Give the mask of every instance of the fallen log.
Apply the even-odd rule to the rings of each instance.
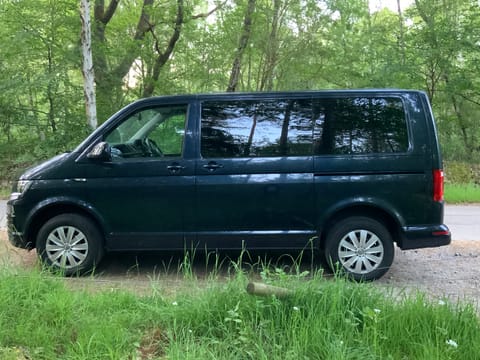
[[[269,296],[274,295],[279,298],[286,297],[294,293],[290,290],[285,288],[254,282],[249,282],[246,289],[248,293],[252,295],[263,296]]]

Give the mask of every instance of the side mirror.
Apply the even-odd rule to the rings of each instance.
[[[87,158],[94,160],[107,162],[112,161],[112,157],[110,145],[106,142],[101,142],[94,146],[94,148],[87,154]]]

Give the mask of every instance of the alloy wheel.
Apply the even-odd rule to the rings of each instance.
[[[374,233],[367,230],[354,230],[347,233],[341,240],[338,247],[338,256],[342,266],[350,272],[356,274],[365,274],[370,273],[379,267],[383,260],[384,256],[384,249],[381,239]]]
[[[75,227],[69,226],[61,226],[52,230],[48,236],[46,242],[45,251],[52,264],[59,267],[59,268],[68,269],[81,265],[87,257],[89,248],[88,240],[82,231]]]

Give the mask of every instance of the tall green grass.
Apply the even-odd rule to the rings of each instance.
[[[92,292],[67,290],[62,279],[39,273],[15,273],[7,269],[0,270],[0,359],[247,359],[478,359],[480,352],[480,324],[472,305],[455,305],[430,301],[424,295],[406,296],[400,299],[389,296],[369,284],[355,284],[340,279],[326,280],[319,274],[300,274],[288,275],[279,270],[262,272],[263,281],[293,289],[292,296],[285,298],[251,296],[245,292],[247,277],[234,265],[237,270],[230,280],[223,282],[210,281],[202,290],[178,292],[174,297],[163,296],[159,290],[142,297],[119,291]]]
[[[445,184],[445,198],[446,202],[450,204],[469,203],[480,203],[480,186],[471,183],[469,184]]]

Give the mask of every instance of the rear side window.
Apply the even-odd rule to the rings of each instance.
[[[404,108],[402,102],[399,98],[369,97],[355,97],[353,98],[343,98],[314,100],[313,109],[315,125],[314,146],[316,154],[357,154],[406,152],[408,148],[408,135]]]
[[[262,157],[384,153],[404,152],[408,150],[408,136],[403,102],[399,98],[375,97],[347,97],[326,99],[304,99],[300,100],[288,99],[245,101],[216,101],[202,103],[201,153],[204,158],[231,157]]]

